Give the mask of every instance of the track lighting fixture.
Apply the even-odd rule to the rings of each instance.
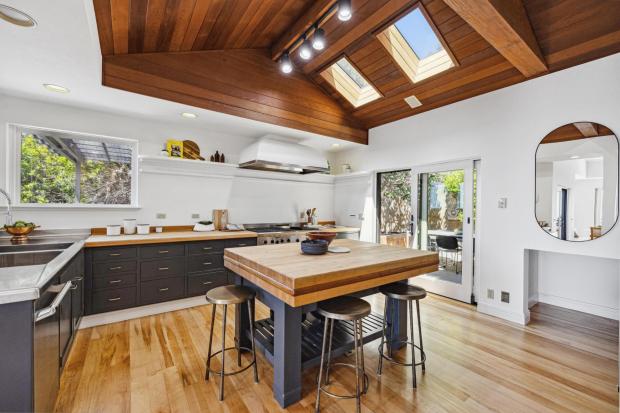
[[[293,68],[292,63],[291,61],[288,53],[284,53],[280,59],[280,69],[283,73],[287,74],[292,72]]]
[[[299,55],[303,60],[307,60],[311,59],[313,54],[312,49],[312,47],[308,39],[304,38],[303,42],[299,48]]]
[[[351,0],[339,0],[338,5],[338,19],[342,21],[347,21],[351,19],[352,13],[351,4]]]
[[[314,33],[312,40],[312,47],[316,50],[322,50],[324,49],[326,44],[325,31],[321,28],[317,28]]]

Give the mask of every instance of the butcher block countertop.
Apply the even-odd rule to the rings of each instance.
[[[218,240],[226,239],[254,238],[258,235],[254,232],[246,231],[214,231],[204,232],[182,231],[173,232],[151,233],[147,235],[121,235],[117,236],[93,235],[86,239],[85,243],[85,247],[96,247],[152,244],[178,242]]]
[[[224,254],[225,266],[229,269],[290,305],[295,307],[367,289],[436,271],[439,263],[437,253],[383,245],[347,239],[335,239],[331,245],[351,248],[351,252],[338,254],[332,253],[316,256],[302,254],[299,243],[225,249]]]

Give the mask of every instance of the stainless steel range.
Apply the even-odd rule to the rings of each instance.
[[[264,245],[301,242],[306,239],[306,235],[307,229],[305,230],[300,226],[285,224],[248,224],[244,226],[246,230],[255,232],[258,234],[257,239],[257,245]]]

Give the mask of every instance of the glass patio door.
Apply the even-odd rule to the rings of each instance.
[[[427,289],[428,291],[468,303],[472,302],[473,280],[475,201],[474,193],[475,179],[474,160],[469,160],[412,168],[411,173],[411,198],[412,236],[411,247],[417,249],[435,251],[439,254],[439,269],[435,272],[410,279],[411,283]]]

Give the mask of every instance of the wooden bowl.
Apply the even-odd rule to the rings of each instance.
[[[321,239],[327,241],[328,245],[332,242],[334,238],[336,238],[337,234],[336,232],[316,231],[311,231],[306,234],[309,239],[313,240],[317,240]]]
[[[4,227],[7,233],[11,234],[13,237],[10,239],[13,241],[21,241],[27,239],[28,235],[37,227],[32,225],[30,226],[19,227],[7,226]]]

